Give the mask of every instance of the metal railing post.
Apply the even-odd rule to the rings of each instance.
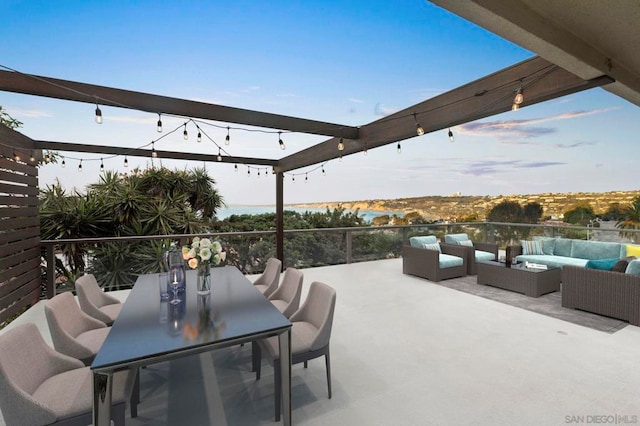
[[[346,263],[348,264],[352,263],[352,231],[347,229],[346,234]]]
[[[46,260],[47,264],[46,269],[46,296],[48,300],[54,297],[56,292],[55,283],[55,245],[51,244],[46,246]]]

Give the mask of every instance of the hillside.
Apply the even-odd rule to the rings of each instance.
[[[522,205],[532,202],[536,202],[543,206],[545,216],[556,218],[560,217],[564,212],[581,203],[590,204],[598,215],[606,212],[611,204],[618,203],[623,206],[627,205],[634,199],[640,196],[640,190],[634,191],[615,191],[599,193],[548,193],[519,195],[477,196],[463,196],[459,195],[443,196],[430,196],[384,200],[384,199],[367,200],[344,202],[326,202],[303,204],[294,204],[295,207],[306,208],[310,207],[331,209],[341,206],[347,209],[354,210],[358,208],[362,210],[392,212],[405,214],[411,212],[418,212],[428,220],[451,219],[467,216],[476,213],[480,220],[484,219],[493,206],[503,201],[508,200],[516,201]]]

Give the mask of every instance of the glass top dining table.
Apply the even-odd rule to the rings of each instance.
[[[186,273],[186,286],[177,294],[181,302],[176,304],[160,300],[158,284],[158,274],[143,275],[138,278],[101,348],[92,363],[94,395],[93,410],[93,424],[98,425],[110,425],[110,416],[112,376],[115,371],[130,369],[277,335],[280,348],[283,412],[283,423],[288,426],[291,422],[291,378],[290,321],[267,300],[237,268],[230,266],[211,268],[211,293],[203,296],[196,293],[196,272],[191,270]]]

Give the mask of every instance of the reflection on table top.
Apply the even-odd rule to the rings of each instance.
[[[268,333],[281,331],[291,326],[290,322],[269,302],[237,268],[228,266],[211,269],[212,290],[209,295],[201,296],[196,293],[196,271],[187,271],[186,289],[178,294],[183,302],[175,305],[159,300],[158,274],[143,275],[138,278],[108,336],[92,364],[91,369],[106,370],[137,363],[142,365],[146,361],[161,360],[179,352],[204,350],[222,346]]]

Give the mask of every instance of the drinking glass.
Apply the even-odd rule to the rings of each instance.
[[[173,293],[173,299],[169,302],[172,304],[176,304],[181,303],[181,300],[179,299],[177,294],[180,286],[184,279],[184,266],[175,266],[170,269],[169,275],[169,282],[171,286]]]

